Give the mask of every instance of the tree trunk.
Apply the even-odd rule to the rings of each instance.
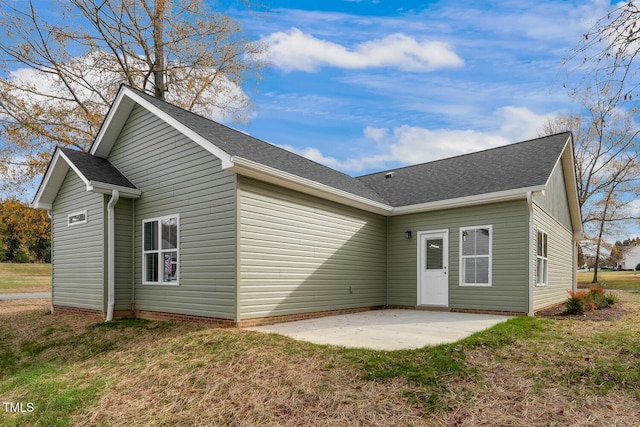
[[[600,227],[597,241],[596,252],[594,267],[594,273],[592,283],[598,283],[598,270],[600,258],[600,254],[602,239],[604,233],[604,229],[605,223],[607,219],[607,212],[610,205],[613,193],[615,191],[616,185],[613,185],[609,190],[607,197],[605,201],[602,216],[600,220]]]
[[[155,7],[155,12],[153,25],[154,53],[154,67],[153,71],[154,77],[154,96],[160,99],[165,99],[166,86],[164,79],[165,75],[164,50],[164,28],[165,0],[156,0]]]

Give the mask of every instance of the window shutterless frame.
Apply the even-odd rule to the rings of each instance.
[[[492,244],[493,236],[492,225],[477,226],[460,227],[460,286],[483,286],[488,287],[492,286]]]
[[[546,286],[548,283],[548,234],[541,229],[537,229],[536,248],[536,286]]]
[[[179,227],[180,219],[178,214],[146,219],[142,220],[142,283],[148,285],[179,285],[179,262],[180,244]]]
[[[88,222],[87,212],[85,209],[84,211],[76,212],[68,215],[68,226],[72,226],[76,225],[85,224]]]

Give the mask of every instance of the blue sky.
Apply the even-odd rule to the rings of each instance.
[[[604,15],[610,4],[600,1],[537,1],[483,2],[355,0],[291,1],[265,0],[269,8],[265,14],[253,14],[230,9],[232,14],[240,18],[253,36],[269,43],[271,66],[256,89],[246,88],[255,106],[248,124],[232,126],[352,175],[437,159],[537,137],[545,121],[559,113],[568,113],[578,109],[563,87],[567,75],[561,63],[593,22]]]
[[[227,124],[262,139],[354,176],[471,152],[537,137],[546,121],[559,113],[579,112],[580,106],[571,99],[563,85],[569,76],[574,82],[581,77],[562,68],[563,61],[588,29],[612,7],[610,2],[601,0],[539,1],[432,1],[334,0],[310,1],[250,0],[265,5],[258,13],[245,10],[238,0],[204,0],[241,20],[250,37],[269,44],[271,67],[265,71],[260,84],[243,88],[255,105],[246,124],[231,123]]]

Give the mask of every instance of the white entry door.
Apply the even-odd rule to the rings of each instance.
[[[448,306],[448,230],[439,230],[441,231],[423,232],[418,232],[418,305],[444,306]]]

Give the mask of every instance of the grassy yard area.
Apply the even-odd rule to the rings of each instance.
[[[0,263],[0,293],[29,292],[47,292],[51,291],[51,264],[23,263]]]
[[[299,342],[288,338],[235,329],[217,329],[201,323],[122,320],[106,324],[87,316],[69,314],[47,315],[48,300],[0,302],[0,402],[22,403],[23,413],[9,413],[0,406],[0,426],[134,425],[187,426],[195,425],[284,426],[422,425],[449,426],[503,425],[516,426],[583,425],[637,425],[640,413],[640,293],[619,292],[621,307],[629,312],[623,320],[599,322],[518,317],[456,343],[417,350],[388,352],[345,349]]]
[[[623,271],[603,270],[598,272],[598,276],[599,284],[608,289],[619,289],[623,290],[628,289],[636,289],[640,290],[640,271]],[[577,279],[579,287],[588,287],[592,285],[593,275],[593,271],[588,272],[584,272],[578,272]]]

